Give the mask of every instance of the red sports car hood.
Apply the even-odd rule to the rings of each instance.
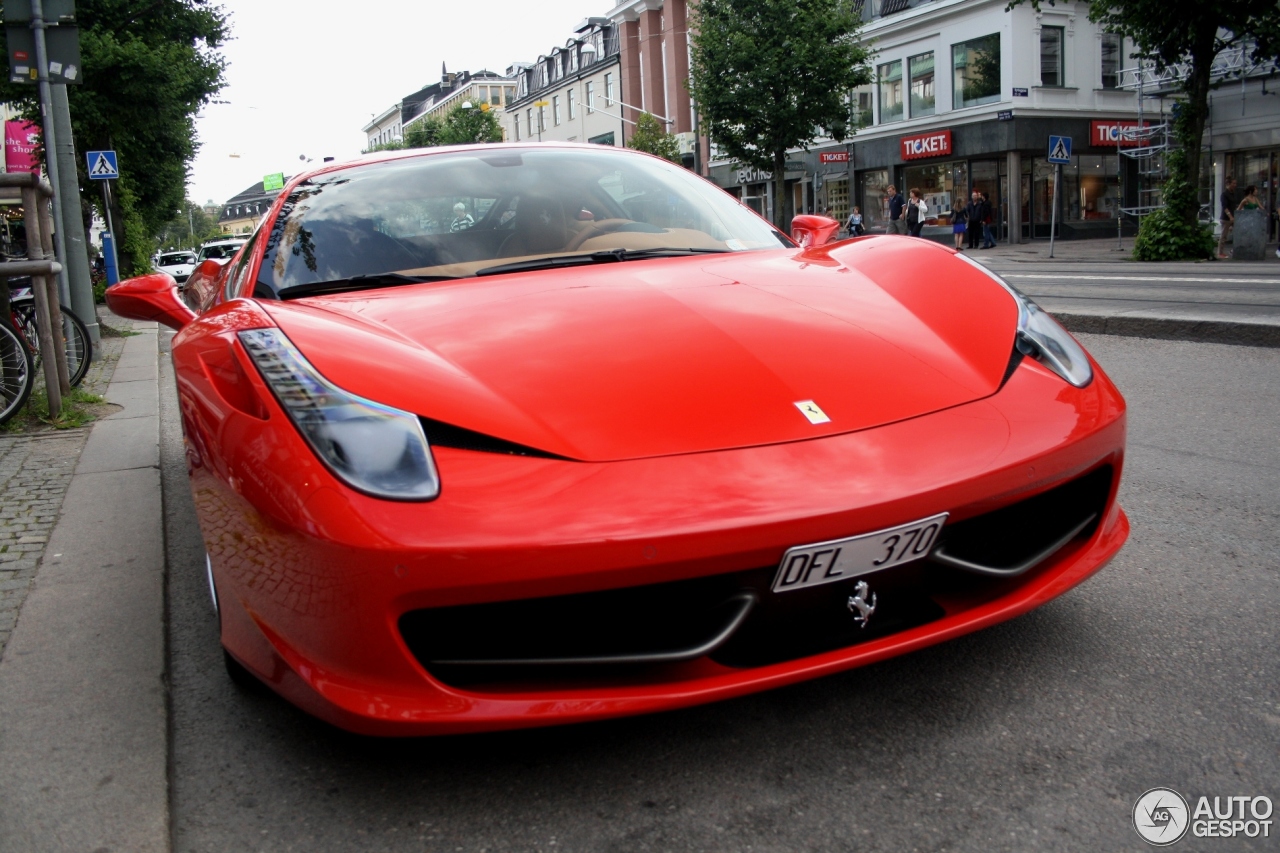
[[[353,393],[442,422],[573,459],[602,461],[714,450],[799,440],[874,427],[975,400],[997,391],[1011,356],[1017,313],[1015,303],[999,285],[942,247],[909,238],[875,237],[802,253],[788,250],[601,264],[262,304],[323,375]]]

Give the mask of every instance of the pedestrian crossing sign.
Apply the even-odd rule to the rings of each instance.
[[[88,174],[91,179],[100,180],[119,179],[116,151],[112,150],[92,151],[86,152]]]
[[[1058,164],[1070,164],[1072,156],[1072,141],[1071,137],[1065,136],[1057,136],[1049,135],[1048,158],[1048,162]]]

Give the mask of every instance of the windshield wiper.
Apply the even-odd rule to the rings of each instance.
[[[405,284],[423,283],[457,279],[459,276],[418,276],[390,272],[362,275],[322,282],[316,282],[287,286],[278,290],[276,296],[285,299],[321,294],[346,292],[395,286]]]
[[[516,262],[483,268],[474,272],[476,276],[496,275],[514,272],[620,262],[650,258],[722,253],[732,251],[727,249],[662,247],[656,248],[632,250],[622,248],[581,254],[552,256]]]

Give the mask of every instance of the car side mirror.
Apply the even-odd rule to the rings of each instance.
[[[215,278],[220,274],[223,264],[212,258],[207,258],[196,267],[194,274],[199,275],[203,275],[209,278]]]
[[[822,215],[803,214],[794,217],[792,221],[792,237],[803,249],[825,245],[840,228],[840,222]]]
[[[122,281],[108,288],[106,292],[106,302],[112,312],[130,319],[159,322],[178,331],[196,318],[195,313],[179,298],[176,280],[166,273],[154,273]]]

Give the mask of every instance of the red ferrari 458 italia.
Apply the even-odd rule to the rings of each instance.
[[[200,265],[181,294],[163,272],[119,283],[106,293],[112,311],[174,326],[173,354],[191,481],[228,668],[236,678],[255,677],[304,710],[350,731],[383,735],[431,734],[548,725],[679,708],[797,682],[898,655],[1008,619],[1050,600],[1099,570],[1123,545],[1129,525],[1116,500],[1125,446],[1125,405],[1116,388],[1067,331],[996,275],[948,248],[918,239],[877,235],[830,243],[835,221],[799,216],[789,237],[704,179],[655,157],[603,147],[546,144],[463,147],[389,153],[295,177],[231,263]]]

